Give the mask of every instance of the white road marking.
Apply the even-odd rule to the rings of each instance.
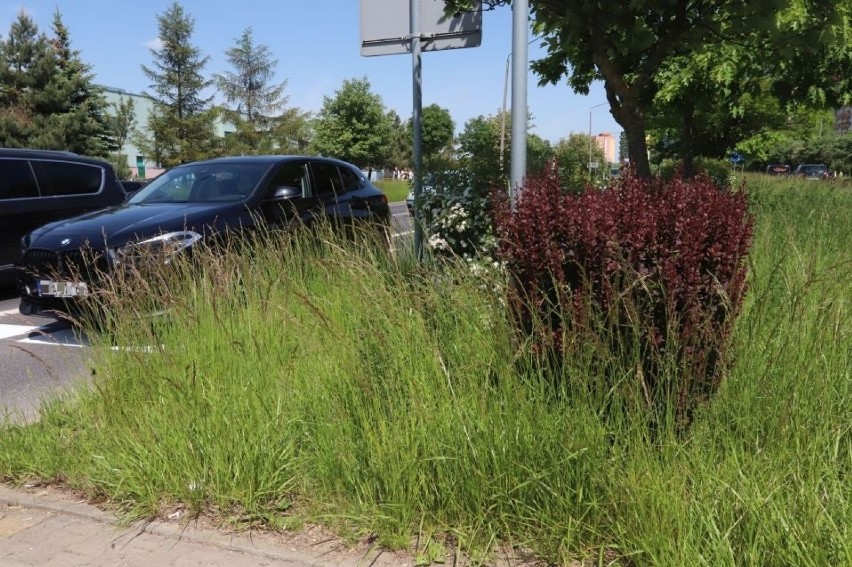
[[[32,344],[55,346],[83,347],[89,345],[72,329],[68,328],[49,333],[38,334],[34,333],[24,339],[16,341],[17,343]]]
[[[18,336],[25,335],[37,329],[37,326],[18,325],[4,324],[0,324],[0,339],[5,339]]]

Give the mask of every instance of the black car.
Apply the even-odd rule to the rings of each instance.
[[[790,174],[791,168],[789,165],[783,164],[769,164],[766,169],[766,174],[776,176],[787,176]]]
[[[829,171],[826,165],[822,164],[799,164],[793,172],[793,176],[814,180],[827,179],[829,178]]]
[[[125,191],[127,198],[131,197],[143,187],[147,184],[147,181],[135,180],[123,180],[120,182]]]
[[[177,166],[154,179],[124,204],[46,225],[34,231],[23,239],[24,251],[17,268],[21,295],[20,312],[26,314],[73,310],[75,300],[92,292],[103,273],[122,267],[147,251],[170,254],[182,253],[203,239],[217,240],[231,230],[250,230],[261,225],[276,225],[300,221],[308,225],[321,218],[332,218],[345,225],[362,222],[386,231],[391,217],[386,196],[369,182],[358,168],[345,162],[327,158],[292,156],[251,156],[214,159]]]
[[[14,262],[19,258],[21,251],[20,239],[34,229],[52,221],[119,204],[125,200],[125,193],[117,178],[112,166],[107,162],[83,157],[69,152],[57,151],[0,148],[0,246],[0,281],[14,282]]]

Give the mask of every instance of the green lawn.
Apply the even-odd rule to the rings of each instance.
[[[404,180],[396,180],[388,179],[373,183],[387,195],[390,202],[403,202],[410,190],[410,181]]]
[[[404,257],[370,253],[336,241],[272,241],[249,256],[214,253],[148,282],[117,282],[122,293],[103,294],[109,313],[92,347],[95,387],[75,399],[44,407],[39,424],[0,426],[0,479],[11,482],[59,481],[116,503],[133,516],[150,516],[180,500],[195,511],[258,520],[278,529],[321,520],[349,538],[369,537],[390,548],[412,548],[422,565],[459,551],[486,563],[502,548],[535,555],[558,565],[703,566],[852,566],[852,259],[852,192],[826,184],[783,182],[750,175],[748,191],[756,220],[749,293],[735,331],[735,362],[711,405],[699,412],[687,436],[664,431],[649,436],[644,416],[606,417],[621,393],[589,388],[587,396],[555,391],[524,355],[497,294],[504,282],[474,277],[464,264],[437,273]],[[597,368],[580,359],[568,362],[566,377],[595,385]],[[145,313],[170,307],[169,315],[153,319]],[[626,382],[636,373],[624,367]]]

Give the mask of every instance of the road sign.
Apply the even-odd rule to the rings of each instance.
[[[732,163],[738,165],[742,163],[744,160],[743,156],[736,152],[733,152],[730,157],[731,164]]]
[[[596,161],[590,161],[588,165],[590,169],[596,169],[599,167],[599,163]]]
[[[402,0],[361,0],[361,56],[391,55],[411,53],[410,13],[410,3]],[[455,16],[445,16],[444,11],[445,5],[444,0],[420,0],[421,51],[434,51],[459,48],[476,47],[480,45],[482,32],[482,14],[479,1],[475,2],[472,10]]]

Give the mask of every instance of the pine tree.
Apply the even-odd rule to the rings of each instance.
[[[215,75],[215,84],[224,97],[226,105],[224,111],[225,119],[237,127],[236,138],[243,151],[255,153],[259,150],[267,151],[271,149],[271,138],[269,134],[281,121],[281,113],[289,99],[283,94],[288,82],[272,83],[277,60],[273,60],[271,51],[268,46],[255,44],[251,27],[247,27],[243,32],[236,46],[226,50],[227,60],[234,70]]]
[[[34,21],[22,11],[15,22],[11,25],[7,40],[0,42],[0,147],[31,147],[30,139],[34,131],[32,94],[41,92],[48,83],[55,69],[55,64],[50,51],[48,42],[44,35],[40,34]]]
[[[213,113],[209,107],[213,97],[205,97],[202,92],[213,83],[203,77],[202,72],[209,60],[209,56],[202,56],[200,50],[191,43],[195,20],[185,13],[179,2],[174,2],[164,13],[157,16],[161,48],[151,50],[154,61],[153,69],[142,64],[142,70],[151,81],[152,97],[156,103],[147,124],[151,137],[142,140],[143,150],[165,167],[208,157],[213,151],[214,144]]]
[[[107,104],[102,89],[95,84],[91,66],[82,62],[79,51],[71,49],[70,35],[57,9],[52,24],[53,38],[49,41],[55,58],[56,68],[44,93],[48,96],[41,100],[36,113],[40,132],[46,132],[48,137],[45,143],[39,143],[41,134],[34,135],[33,144],[46,147],[51,139],[57,139],[55,146],[84,155],[105,157],[114,147],[110,131],[109,119],[106,114]]]
[[[105,156],[110,148],[108,120],[105,114],[106,103],[101,89],[94,84],[90,66],[83,63],[78,52],[71,48],[70,35],[58,11],[54,14],[53,27],[54,37],[50,40],[38,32],[37,26],[25,13],[21,13],[11,28],[8,40],[0,44],[0,105],[0,143],[6,146],[67,150],[85,155]]]

